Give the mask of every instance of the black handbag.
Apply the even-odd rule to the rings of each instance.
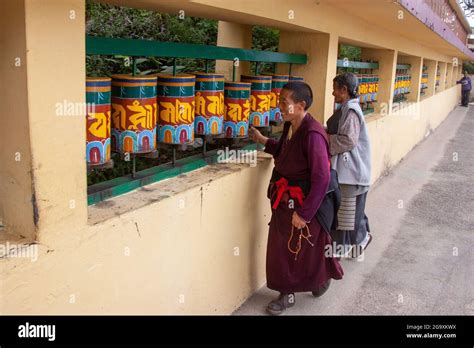
[[[336,230],[338,226],[337,215],[341,200],[341,194],[336,170],[332,169],[330,171],[330,180],[329,184],[328,189],[316,214],[316,218],[325,231],[329,233],[334,230]]]
[[[337,212],[339,208],[341,200],[341,196],[337,173],[334,169],[330,169],[330,180],[327,191],[316,214],[316,218],[324,230],[329,234],[332,230],[336,230],[338,225],[337,218]],[[274,182],[278,180],[282,177],[274,168],[272,174],[271,180],[267,190],[267,196],[271,201],[274,196],[276,188],[275,187]],[[310,190],[310,182],[306,180],[289,181],[290,186],[300,186],[306,196]]]

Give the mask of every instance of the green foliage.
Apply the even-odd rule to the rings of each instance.
[[[182,19],[177,15],[165,14],[147,10],[122,7],[99,3],[86,0],[86,35],[116,38],[125,38],[213,45],[217,44],[217,21],[186,16]],[[128,57],[118,56],[97,56],[87,55],[86,60],[86,70],[88,76],[107,76],[118,73],[132,73],[132,63]],[[252,30],[252,49],[274,51],[278,50],[279,33],[277,29],[255,26]],[[137,72],[144,75],[162,72],[172,72],[173,58],[162,58],[148,57],[139,59],[137,63]],[[205,60],[176,59],[177,71],[188,72],[203,71],[205,67]],[[272,71],[274,64],[266,63],[259,66],[259,71]],[[211,72],[215,69],[215,61],[210,61],[209,68]],[[251,66],[254,72],[255,63]]]
[[[474,74],[474,64],[472,62],[468,62],[467,61],[463,62],[462,72],[467,71],[469,75],[470,75]]]
[[[260,26],[254,26],[252,29],[252,49],[269,51],[276,52],[278,51],[279,39],[279,30]],[[262,72],[266,71],[269,72],[273,71],[273,63],[260,63],[259,67],[259,71]],[[251,73],[253,74],[255,70],[255,63],[251,63]]]
[[[179,18],[177,15],[165,14],[147,10],[122,7],[98,3],[91,0],[86,1],[86,34],[93,36],[138,39],[213,45],[217,43],[217,21],[213,20],[190,17]],[[128,73],[132,72],[132,66],[127,57],[115,56],[87,56],[86,65],[87,76],[109,76],[115,73]],[[173,65],[173,58],[160,58],[148,57],[139,59],[137,66],[139,74],[150,74],[160,72],[170,72]],[[204,61],[185,59],[177,59],[178,71],[189,72],[204,69]],[[214,69],[215,62],[210,62],[210,68]]]
[[[340,45],[339,55],[339,59],[343,59],[346,58],[350,61],[357,61],[361,59],[361,48],[359,47],[348,45]]]

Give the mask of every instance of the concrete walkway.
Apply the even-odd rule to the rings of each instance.
[[[296,305],[285,313],[289,315],[385,314],[389,315],[442,314],[474,314],[474,127],[474,106],[467,109],[458,106],[436,130],[409,153],[391,174],[379,180],[369,193],[366,209],[374,239],[365,254],[364,259],[359,261],[346,259],[342,261],[345,275],[341,281],[333,281],[331,287],[323,297],[316,299],[309,293],[296,294]],[[262,315],[267,303],[278,294],[263,287],[236,311],[235,315]]]

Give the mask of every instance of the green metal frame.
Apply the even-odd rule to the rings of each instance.
[[[379,63],[377,62],[365,62],[351,61],[347,61],[347,63],[345,66],[345,61],[342,59],[338,59],[337,62],[337,67],[342,68],[363,69],[378,69],[379,67]]]
[[[375,109],[373,108],[368,108],[364,110],[363,111],[364,116],[368,115],[372,113],[374,113]]]
[[[86,36],[86,54],[93,55],[122,55],[136,57],[144,57],[148,56],[198,59],[221,60],[233,60],[237,58],[241,61],[248,61],[295,64],[307,64],[307,56],[304,54],[294,54],[233,48],[208,45],[177,43],[146,40],[125,39],[90,36]]]
[[[411,67],[411,65],[409,64],[397,64],[396,67],[397,70],[409,70]]]

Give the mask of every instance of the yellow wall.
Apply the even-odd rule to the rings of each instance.
[[[230,313],[256,289],[265,283],[265,254],[270,208],[266,195],[267,184],[271,174],[272,162],[269,158],[261,160],[255,168],[244,165],[230,165],[201,169],[191,174],[194,179],[176,179],[175,190],[181,191],[173,196],[92,225],[85,225],[58,235],[48,243],[40,245],[40,253],[37,263],[15,258],[3,263],[3,298],[7,299],[0,310],[4,314],[76,313],[155,314],[191,313],[214,314]],[[137,192],[110,200],[117,206],[134,200],[147,201],[151,192]],[[197,180],[194,187],[181,192],[182,181]],[[167,185],[166,181],[146,187],[159,193]],[[91,216],[99,216],[104,209],[114,210],[109,204],[108,208],[91,207]],[[216,170],[221,172],[230,167],[225,174],[216,179]],[[70,303],[73,295],[76,303]]]
[[[332,94],[332,79],[336,76],[336,71],[338,40],[337,36],[330,34],[308,33],[280,31],[279,48],[279,52],[292,52],[305,53],[308,58],[307,64],[292,66],[292,75],[300,76],[304,76],[305,80],[312,88],[314,99],[313,104],[308,111],[321,122],[327,119],[332,113],[334,105]],[[284,74],[288,74],[288,64],[278,64],[278,72]]]
[[[448,88],[452,86],[453,84],[453,65],[452,63],[448,63],[447,66],[447,78],[446,76],[447,84]]]
[[[85,51],[84,44],[85,22],[85,3],[81,0],[51,0],[45,1],[25,0],[26,18],[26,38],[28,69],[28,100],[31,148],[32,152],[32,169],[38,209],[39,239],[46,230],[49,236],[71,233],[71,226],[84,223],[87,217],[86,192],[85,128],[84,115],[75,113],[68,115],[57,114],[58,103],[74,103],[78,105],[85,103]]]
[[[0,239],[14,237],[5,233],[11,233],[18,237],[23,237],[29,240],[34,239],[36,232],[33,213],[33,207],[36,201],[33,195],[34,189],[31,172],[31,156],[29,136],[30,128],[28,113],[27,74],[27,65],[25,27],[25,9],[22,1],[10,0],[0,1],[0,12],[6,14],[0,22],[0,41],[1,45],[0,62],[0,104],[2,108],[1,114],[0,141],[0,220],[5,226],[5,231],[0,234]]]
[[[445,83],[447,76],[446,77],[447,69],[447,63],[445,62],[439,62],[440,76],[439,84],[437,92],[439,93],[445,89]]]
[[[252,30],[251,26],[244,25],[226,22],[224,21],[218,21],[218,31],[217,46],[251,49],[252,47]],[[234,63],[236,68],[236,81],[240,81],[240,74],[250,74],[250,62],[240,62],[218,60],[216,63],[216,72],[224,73],[226,79],[232,82]]]
[[[423,99],[418,103],[406,104],[404,108],[394,109],[390,115],[382,116],[375,114],[367,117],[367,123],[371,141],[372,155],[372,179],[374,183],[381,175],[385,174],[405,156],[414,146],[439,125],[453,108],[457,105],[459,98],[459,87],[451,87],[433,96]]]

